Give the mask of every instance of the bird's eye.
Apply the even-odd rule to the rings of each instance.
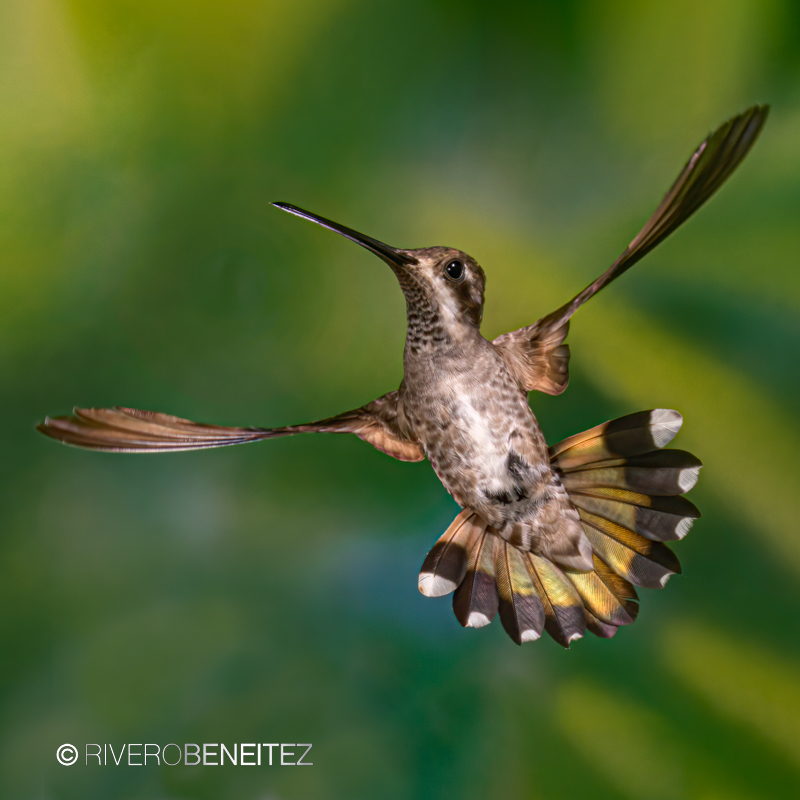
[[[453,260],[446,265],[445,269],[445,273],[450,280],[454,281],[458,281],[462,279],[464,275],[464,263],[458,260]]]

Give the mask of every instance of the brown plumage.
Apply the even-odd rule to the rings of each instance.
[[[681,565],[664,542],[682,538],[700,512],[681,495],[696,483],[701,461],[682,451],[661,449],[678,433],[682,420],[678,412],[660,409],[629,415],[568,438],[549,449],[527,402],[527,393],[535,390],[555,395],[565,391],[569,377],[569,349],[565,342],[570,319],[578,307],[639,260],[697,210],[733,172],[752,146],[767,118],[768,106],[753,107],[724,124],[701,144],[648,222],[611,267],[565,305],[533,324],[489,341],[480,335],[485,283],[483,270],[473,258],[453,248],[397,249],[326,219],[281,202],[278,207],[330,229],[372,251],[392,268],[406,297],[408,326],[404,358],[404,379],[399,388],[355,410],[315,422],[278,428],[241,428],[199,424],[170,415],[127,409],[76,409],[73,416],[48,418],[37,428],[46,435],[77,447],[118,452],[153,452],[218,447],[307,432],[353,433],[382,451],[405,462],[428,459],[447,490],[463,509],[430,551],[420,572],[419,589],[429,597],[452,593],[455,615],[464,627],[484,627],[498,614],[508,635],[519,644],[539,638],[544,629],[565,648],[587,630],[607,639],[639,613],[635,586],[660,587]]]

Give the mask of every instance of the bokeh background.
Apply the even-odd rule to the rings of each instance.
[[[0,601],[0,794],[10,798],[289,800],[295,798],[744,798],[789,797],[800,778],[800,534],[797,523],[800,189],[800,8],[790,0],[561,1],[491,4],[473,0],[307,1],[6,0],[0,7],[0,369],[2,383]],[[517,649],[496,623],[478,632],[460,629],[446,600],[428,601],[415,588],[421,559],[457,510],[426,464],[400,464],[350,436],[301,437],[224,450],[157,456],[117,456],[67,449],[34,433],[35,422],[78,406],[129,405],[222,424],[288,425],[355,407],[399,385],[404,331],[404,303],[390,271],[365,250],[269,206],[271,200],[291,201],[399,246],[453,245],[476,256],[488,272],[487,336],[527,324],[576,293],[620,254],[707,131],[754,102],[771,102],[774,110],[760,141],[728,186],[675,236],[576,315],[572,332],[572,384],[561,398],[534,396],[531,401],[550,442],[616,416],[653,406],[677,407],[687,420],[677,443],[706,462],[694,499],[705,515],[677,549],[685,569],[663,592],[643,591],[641,619],[609,642],[587,637],[565,652],[548,639]],[[59,766],[54,751],[63,742],[251,742],[313,742],[313,768]]]

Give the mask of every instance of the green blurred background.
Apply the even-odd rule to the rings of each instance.
[[[2,378],[0,793],[7,798],[284,800],[294,798],[757,798],[790,796],[800,777],[800,534],[797,527],[800,249],[800,7],[789,0],[607,1],[484,3],[477,0],[363,1],[6,0],[0,7],[0,371]],[[589,636],[565,652],[549,640],[517,649],[496,623],[480,632],[460,629],[446,600],[428,601],[415,588],[421,559],[457,510],[427,465],[396,462],[352,437],[302,437],[225,450],[158,456],[117,456],[67,449],[33,432],[35,422],[78,405],[129,405],[222,424],[278,425],[318,418],[361,404],[399,385],[405,324],[403,298],[389,269],[357,246],[270,207],[271,199],[296,203],[399,246],[453,245],[475,255],[489,274],[485,334],[491,337],[550,312],[606,268],[642,224],[707,131],[756,101],[774,105],[762,138],[728,186],[681,231],[576,316],[571,334],[573,382],[564,396],[531,398],[550,442],[635,409],[679,408],[687,422],[675,445],[697,452],[706,465],[693,498],[705,515],[677,550],[686,572],[662,592],[643,591],[641,620],[609,642]],[[312,769],[59,766],[54,751],[63,742],[221,742],[313,742]]]

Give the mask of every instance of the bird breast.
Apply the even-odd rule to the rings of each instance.
[[[551,482],[546,446],[524,392],[519,388],[498,354],[484,351],[447,369],[440,364],[424,373],[407,369],[403,395],[404,410],[437,475],[459,504],[479,512],[490,522],[498,522],[529,513],[527,506],[536,502],[542,488]]]

